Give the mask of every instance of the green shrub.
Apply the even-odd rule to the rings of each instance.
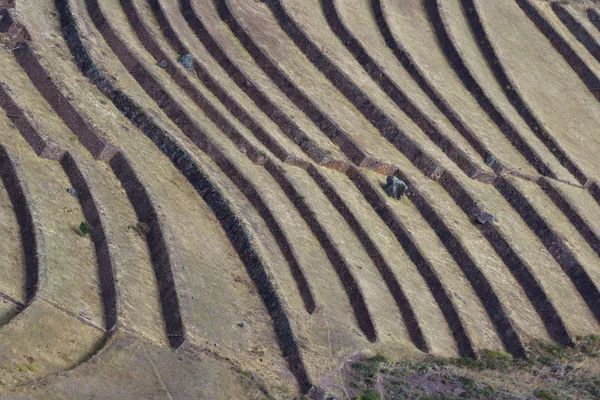
[[[80,224],[76,229],[77,233],[81,236],[84,236],[91,233],[93,228],[91,224],[89,222],[85,221],[81,223]]]

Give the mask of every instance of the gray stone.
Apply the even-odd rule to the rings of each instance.
[[[487,212],[481,212],[477,217],[477,221],[481,224],[485,224],[491,222],[497,222],[498,220],[499,219],[495,216]]]
[[[71,187],[71,188],[66,189],[68,193],[72,196],[76,197],[77,196],[77,192],[76,189],[75,189]]]
[[[179,59],[179,63],[183,66],[189,71],[191,71],[193,63],[193,58],[191,54],[183,54]]]
[[[384,188],[385,192],[390,196],[398,200],[402,198],[407,191],[408,187],[403,181],[398,178],[394,176],[388,176]]]
[[[238,326],[242,327],[240,328],[245,328],[247,324],[246,321],[241,321],[243,322],[238,323]]]
[[[166,68],[166,67],[168,64],[166,60],[162,60],[157,63],[157,66],[161,68]]]

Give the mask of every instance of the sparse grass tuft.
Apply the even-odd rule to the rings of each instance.
[[[142,222],[139,222],[134,225],[128,225],[127,228],[128,230],[132,230],[137,233],[140,237],[145,238],[150,232],[151,228],[146,223]]]

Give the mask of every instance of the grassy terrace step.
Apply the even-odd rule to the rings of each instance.
[[[193,29],[187,25],[186,21],[179,11],[179,4],[152,0],[149,3],[160,28],[171,46],[179,53],[192,53],[195,58],[195,71],[205,84],[211,85],[204,70],[209,70],[213,76],[220,77],[219,82],[228,88],[228,92],[234,94],[240,92],[245,93],[237,98],[244,98],[246,104],[251,101],[252,107],[261,110],[258,114],[267,114],[275,128],[280,130],[313,159],[325,161],[323,157],[343,160],[344,156],[337,147],[333,145],[319,133],[317,127],[281,93],[257,67],[248,62],[249,56],[244,54],[242,47],[220,28],[218,23],[211,23],[210,15],[203,14],[203,18],[208,18],[206,28],[200,20],[194,20]],[[198,36],[193,32],[202,32]],[[212,7],[212,3],[205,6]],[[215,22],[219,22],[216,15]]]
[[[584,25],[580,22],[575,14],[568,7],[558,3],[552,3],[551,8],[556,15],[568,29],[596,60],[600,62],[600,46],[593,36],[588,31]]]
[[[37,246],[39,281],[35,299],[31,299],[29,306],[0,329],[0,357],[7,368],[3,374],[3,382],[7,385],[43,377],[75,366],[95,351],[104,338],[102,302],[100,295],[92,244],[89,238],[81,238],[72,229],[84,219],[76,199],[69,195],[65,189],[69,187],[68,179],[57,162],[42,159],[37,156],[6,117],[2,115],[0,120],[3,162],[3,171],[8,156],[21,183],[34,225],[36,238],[27,242]],[[17,367],[35,362],[37,372],[34,376],[22,374]],[[55,340],[60,335],[67,335],[71,340]]]
[[[114,173],[122,183],[133,206],[140,223],[147,227],[146,238],[152,264],[154,269],[159,290],[160,300],[168,338],[172,348],[179,348],[185,341],[185,328],[175,281],[169,245],[155,207],[150,199],[146,190],[137,177],[126,157],[121,153],[117,153],[110,163]]]
[[[496,41],[499,37],[494,30],[491,34],[485,23],[485,17],[481,15],[478,7],[479,3],[468,0],[462,0],[463,8],[479,47],[505,94],[513,105],[517,109],[532,131],[536,133],[538,137],[555,156],[564,167],[582,184],[588,183],[588,177],[580,164],[589,160],[579,156],[577,164],[573,159],[572,151],[569,151],[568,143],[562,143],[566,135],[561,135],[562,141],[558,142],[556,138],[555,129],[548,124],[540,113],[544,112],[543,107],[535,107],[531,105],[531,100],[526,102],[527,95],[521,81],[517,81],[514,70],[509,72],[507,64],[514,57],[507,57],[505,48],[500,50]],[[536,51],[529,54],[535,54],[540,51],[540,41],[530,40],[521,47],[531,46],[535,42]],[[522,17],[518,15],[519,26],[525,29],[529,27]],[[507,15],[500,13],[496,19],[501,20]],[[504,6],[504,9],[509,10],[515,6]],[[566,81],[565,76],[561,76],[560,81]],[[544,82],[548,79],[549,75],[544,75]],[[510,10],[512,14],[516,16],[517,12]],[[558,85],[554,82],[550,87]],[[481,17],[484,17],[484,22],[482,23]],[[555,68],[553,74],[558,73]],[[522,57],[522,61],[528,57]]]
[[[96,199],[92,193],[86,178],[83,174],[76,161],[69,153],[65,153],[60,162],[72,186],[77,192],[77,196],[85,219],[91,229],[90,236],[94,244],[98,269],[99,282],[104,311],[104,321],[106,330],[111,331],[115,329],[117,322],[117,296],[114,275],[113,257],[109,248],[107,238],[103,224],[103,218],[100,214]],[[79,228],[80,232],[84,232],[80,224]]]
[[[22,183],[27,181],[27,200],[36,211],[31,211],[32,224],[39,221],[45,231],[45,239],[38,240],[39,232],[27,251],[30,262],[36,259],[34,251],[39,240],[45,242],[45,252],[42,256],[37,249],[37,262],[44,256],[48,265],[53,264],[53,269],[47,268],[37,272],[39,277],[35,283],[36,273],[32,267],[31,276],[30,300],[37,296],[61,306],[96,326],[104,327],[104,315],[93,243],[88,237],[80,237],[74,230],[85,218],[76,198],[69,195],[66,190],[71,186],[69,180],[59,164],[53,161],[39,159],[15,130],[8,128],[10,124],[3,115],[1,122],[4,130],[3,144]],[[15,137],[9,140],[5,137],[12,133]],[[33,235],[29,227],[27,235]],[[66,236],[71,240],[63,240]],[[37,283],[37,293],[34,291]]]
[[[505,95],[502,88],[496,80],[484,57],[478,49],[477,41],[473,37],[460,0],[454,0],[442,2],[428,0],[426,3],[429,17],[448,60],[467,88],[477,100],[482,110],[488,114],[491,119],[516,147],[538,171],[549,170],[547,176],[556,176],[559,180],[575,182],[576,180],[559,162],[551,151],[543,143],[524,121]]]
[[[2,210],[0,217],[0,229],[5,240],[0,243],[3,267],[0,278],[0,299],[5,305],[0,315],[0,324],[4,324],[25,307],[25,304],[33,300],[37,291],[39,272],[38,250],[36,230],[28,201],[23,185],[18,177],[13,163],[5,149],[0,146],[0,177],[2,184],[0,188],[0,206]]]
[[[497,181],[496,186],[503,195],[523,217],[532,230],[536,231],[546,247],[568,275],[598,321],[600,321],[600,292],[594,281],[595,275],[593,265],[597,265],[598,260],[589,254],[592,250],[580,245],[576,255],[574,254],[569,241],[574,232],[571,230],[568,235],[556,233],[556,227],[552,227],[547,221],[554,221],[558,216],[556,212],[552,212],[547,204],[543,207],[537,206],[539,213],[535,211],[533,204],[548,202],[544,195],[540,195],[540,189],[534,186],[526,188],[524,182],[513,182],[503,178]],[[568,229],[568,224],[563,224],[562,227]],[[550,214],[553,219],[547,219]],[[516,191],[520,189],[521,195]],[[582,258],[582,262],[577,258]]]
[[[591,8],[589,8],[586,13],[589,20],[591,24],[595,27],[597,31],[600,31],[600,14],[595,9]],[[589,33],[592,34],[593,36],[593,33]]]
[[[584,59],[576,52],[567,39],[560,35],[547,16],[533,3],[528,0],[516,0],[516,2],[521,9],[540,31],[550,42],[555,49],[564,59],[578,76],[588,89],[593,96],[600,101],[600,95],[596,90],[600,85],[600,80],[595,70],[588,65]],[[561,13],[556,15],[565,23],[566,14]],[[553,7],[556,13],[557,8]]]

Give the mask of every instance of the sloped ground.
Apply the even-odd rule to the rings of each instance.
[[[448,356],[464,363],[488,353],[530,362],[532,342],[568,349],[600,331],[600,186],[598,118],[600,107],[600,9],[593,1],[559,2],[531,0],[304,0],[174,0],[0,0],[0,211],[0,394],[10,398],[291,398],[300,393],[314,399],[355,396],[365,387],[395,399],[381,382],[348,385],[352,363],[366,354],[382,353],[394,361]],[[409,187],[400,200],[389,196],[384,188],[392,175]],[[399,391],[407,399],[420,393]]]

